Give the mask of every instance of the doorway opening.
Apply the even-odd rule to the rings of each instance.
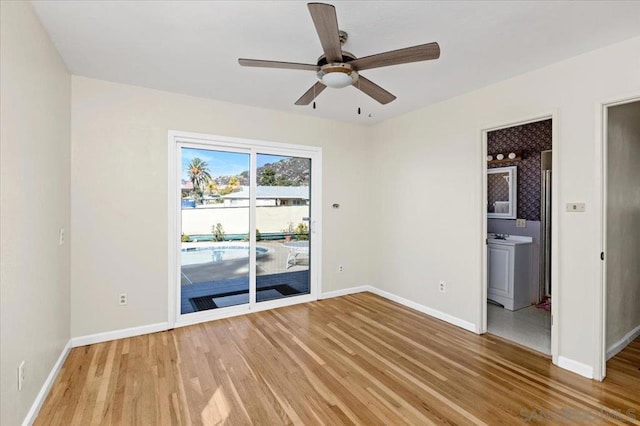
[[[486,235],[486,265],[482,306],[484,331],[545,354],[552,355],[552,313],[554,288],[552,279],[553,203],[553,149],[554,129],[552,116],[483,131],[486,150],[486,176],[484,188],[484,199]]]
[[[640,334],[640,267],[637,261],[640,253],[640,163],[640,98],[603,105],[603,232],[603,300],[603,361],[599,378],[603,379],[606,374],[606,363],[633,342],[637,347]]]
[[[321,150],[317,148],[201,135],[170,133],[172,188],[170,202],[170,248],[171,275],[176,280],[170,284],[171,303],[176,325],[183,325],[317,299],[319,282],[320,236],[319,230]]]

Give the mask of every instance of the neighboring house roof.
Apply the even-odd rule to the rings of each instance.
[[[296,187],[290,186],[258,186],[256,192],[256,199],[298,199],[307,200],[309,199],[310,189],[308,186],[300,186]],[[249,199],[250,192],[249,191],[249,187],[243,186],[241,191],[236,192],[222,196],[223,199]]]

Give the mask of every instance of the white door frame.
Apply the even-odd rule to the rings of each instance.
[[[595,134],[596,158],[595,165],[597,180],[600,186],[596,193],[596,204],[599,208],[599,218],[598,222],[601,245],[601,252],[605,253],[604,261],[600,261],[600,282],[596,297],[596,308],[599,329],[597,335],[598,359],[594,366],[594,379],[602,381],[606,376],[607,351],[608,352],[606,337],[607,295],[606,275],[607,271],[607,212],[607,170],[608,140],[607,136],[608,130],[608,108],[614,106],[640,101],[640,92],[633,93],[608,99],[597,103],[595,107]]]
[[[552,162],[554,177],[552,181],[552,225],[551,237],[552,257],[551,284],[553,297],[552,306],[551,348],[552,362],[558,365],[559,335],[559,308],[560,302],[559,279],[559,258],[558,241],[559,207],[558,175],[559,164],[558,133],[558,111],[554,110],[543,114],[517,119],[499,124],[486,126],[481,129],[481,153],[480,157],[482,174],[481,183],[481,202],[480,206],[481,230],[481,238],[480,242],[481,252],[481,289],[479,297],[480,317],[478,321],[479,326],[479,334],[487,333],[487,246],[486,242],[487,234],[487,168],[487,134],[492,131],[550,119],[552,120],[552,147],[553,151]]]
[[[184,326],[269,309],[317,300],[321,292],[322,244],[322,149],[318,147],[221,136],[179,131],[168,131],[168,277],[168,320],[170,328]],[[257,153],[292,156],[298,156],[312,159],[310,216],[312,220],[309,225],[312,236],[310,243],[310,294],[261,302],[255,302],[256,293],[254,286],[250,285],[250,303],[183,315],[180,312],[180,242],[181,220],[180,191],[181,169],[179,150],[183,146],[246,153],[250,155],[250,169],[255,169]],[[255,228],[255,214],[250,214],[250,277],[255,273],[255,245],[256,241]],[[255,191],[250,192],[250,211],[254,211],[256,206]],[[252,187],[256,185],[256,176],[254,172],[250,176]]]

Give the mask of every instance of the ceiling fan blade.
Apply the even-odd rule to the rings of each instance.
[[[295,105],[309,105],[326,87],[324,84],[318,81],[306,92],[295,102]]]
[[[391,51],[373,55],[353,60],[349,64],[357,70],[363,70],[401,64],[436,59],[440,57],[440,49],[437,42],[425,44]]]
[[[319,69],[318,65],[287,62],[275,61],[261,60],[240,58],[238,61],[241,66],[270,68],[287,69],[318,71]]]
[[[374,99],[380,103],[384,105],[389,103],[396,99],[396,96],[395,96],[381,87],[367,79],[360,74],[358,80],[352,85]]]
[[[308,7],[322,46],[326,59],[329,63],[334,62],[342,62],[342,52],[339,34],[339,30],[335,8],[333,5],[320,3],[309,3]]]

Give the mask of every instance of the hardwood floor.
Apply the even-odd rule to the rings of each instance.
[[[36,421],[35,425],[145,424],[330,424],[511,424],[516,422],[573,424],[582,423],[640,424],[640,338],[608,363],[608,378],[601,384],[553,366],[547,358],[493,337],[475,335],[369,293],[352,295],[211,322],[169,331],[76,348],[72,350]]]

